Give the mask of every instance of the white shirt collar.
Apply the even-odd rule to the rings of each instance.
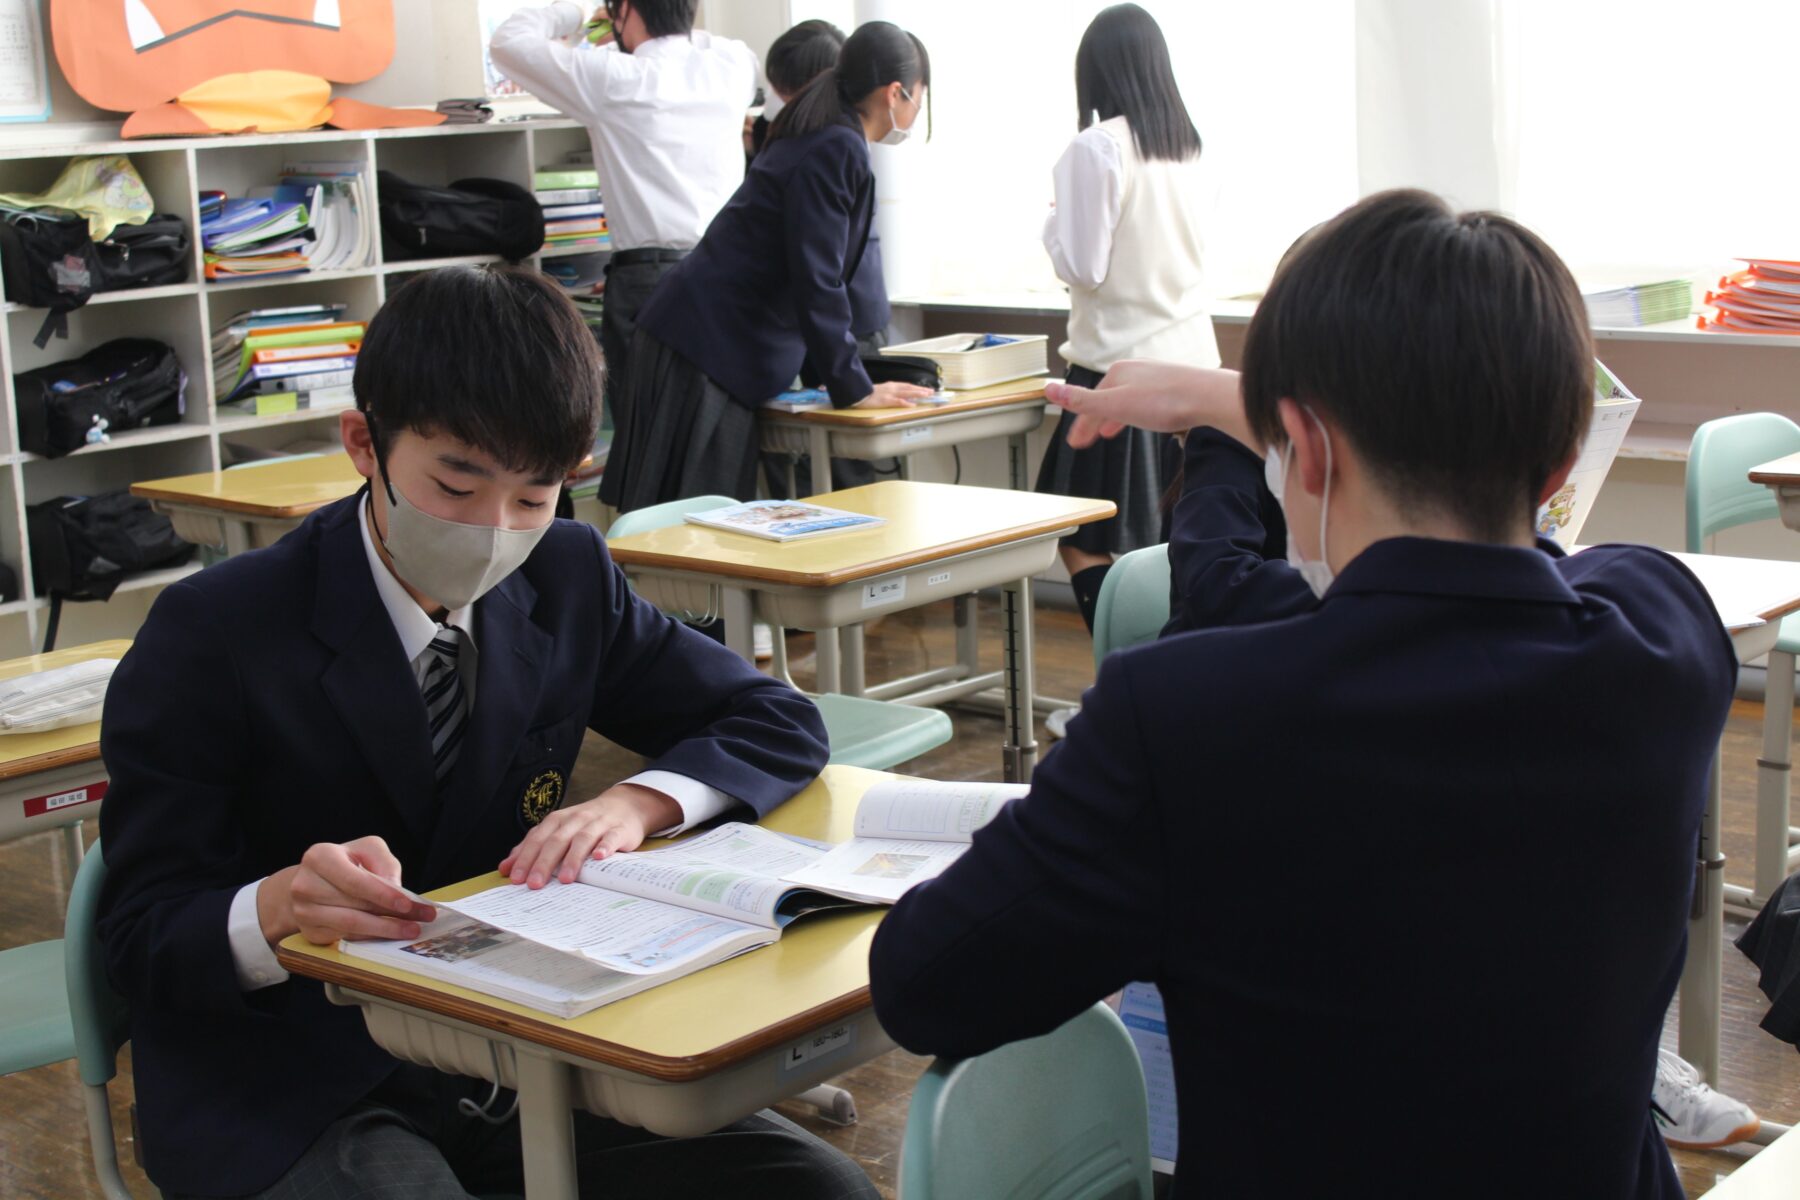
[[[369,567],[378,593],[391,619],[408,662],[413,662],[427,649],[439,626],[407,592],[380,556],[373,539],[369,511],[371,495],[365,494],[358,510],[358,522]],[[444,623],[457,626],[472,643],[473,627],[471,605],[448,612]]]

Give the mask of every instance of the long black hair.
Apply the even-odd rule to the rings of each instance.
[[[844,43],[835,67],[821,72],[781,111],[769,133],[768,142],[815,132],[840,121],[847,110],[852,110],[871,93],[898,81],[915,99],[920,87],[930,87],[930,59],[922,42],[914,35],[889,22],[871,21],[857,28]]]
[[[1184,161],[1200,155],[1203,144],[1181,97],[1172,68],[1167,42],[1155,19],[1135,2],[1110,6],[1096,15],[1082,37],[1076,56],[1076,85],[1079,131],[1095,121],[1125,116],[1140,155],[1148,160]]]
[[[835,66],[845,40],[844,34],[834,25],[822,19],[810,19],[796,24],[781,35],[771,45],[765,61],[765,77],[777,92],[793,97],[819,73]]]

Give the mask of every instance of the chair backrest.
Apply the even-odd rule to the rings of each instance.
[[[105,869],[100,842],[96,841],[84,856],[69,897],[65,926],[65,968],[79,1069],[84,1085],[103,1086],[115,1076],[118,1049],[128,1040],[127,1008],[107,980],[95,925]]]
[[[732,505],[738,502],[730,498],[717,495],[705,495],[662,503],[622,514],[616,518],[605,534],[608,540],[632,535],[680,523],[687,513],[704,511]]]
[[[1170,617],[1171,568],[1166,543],[1132,551],[1118,558],[1104,577],[1097,601],[1092,639],[1096,666],[1112,651],[1154,640]]]
[[[1104,1004],[1097,1004],[1048,1035],[1011,1044],[971,1059],[935,1061],[915,1086],[903,1139],[898,1194],[901,1200],[1148,1200],[1152,1187],[1145,1083],[1138,1056],[1119,1017]]]
[[[1772,489],[1750,482],[1747,474],[1756,465],[1800,451],[1800,425],[1778,413],[1743,413],[1700,424],[1692,439],[1686,471],[1686,550],[1691,553],[1704,553],[1704,539],[1722,530],[1779,516],[1779,503]]]

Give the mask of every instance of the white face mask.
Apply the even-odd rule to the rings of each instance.
[[[909,140],[911,129],[898,126],[894,108],[889,109],[891,128],[879,140],[880,145],[897,146]],[[900,94],[907,102],[912,103],[912,98],[903,87]]]
[[[445,520],[416,509],[386,478],[385,466],[381,472],[383,485],[371,489],[386,500],[386,537],[381,539],[397,575],[412,587],[454,611],[472,603],[523,565],[549,527],[549,523],[535,529],[511,531],[495,526],[462,524]]]
[[[1310,409],[1305,409],[1308,416],[1319,428],[1324,438],[1326,478],[1320,505],[1319,532],[1320,560],[1308,560],[1299,552],[1290,520],[1287,535],[1287,559],[1309,586],[1315,596],[1322,599],[1336,576],[1325,557],[1327,544],[1328,516],[1332,467],[1332,450],[1329,431]],[[1286,515],[1284,495],[1287,466],[1293,454],[1291,441],[1285,453],[1274,448],[1268,450],[1265,459],[1265,482]]]

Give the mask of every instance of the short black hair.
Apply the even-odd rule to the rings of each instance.
[[[647,35],[653,37],[690,34],[695,22],[698,0],[624,0],[642,17]],[[607,13],[616,23],[619,0],[606,0]]]
[[[791,98],[822,72],[836,66],[845,35],[836,25],[822,19],[810,19],[798,23],[779,36],[770,46],[764,68],[766,79],[777,92]]]
[[[1440,197],[1421,190],[1396,190],[1371,195],[1306,235],[1278,270],[1246,333],[1241,388],[1249,427],[1267,445],[1285,445],[1277,401],[1287,397],[1330,417],[1396,503],[1447,515],[1477,537],[1500,541],[1533,516],[1543,485],[1575,454],[1590,420],[1595,361],[1586,310],[1571,273],[1545,242],[1512,219],[1489,212],[1455,213]]]
[[[371,320],[357,358],[353,382],[357,408],[369,415],[378,447],[384,456],[401,429],[423,435],[446,434],[495,458],[505,469],[561,479],[591,451],[604,375],[595,339],[577,310],[554,282],[533,270],[501,265],[450,267],[419,274],[397,290]]]
[[[1153,160],[1186,161],[1201,154],[1202,142],[1179,91],[1165,37],[1155,19],[1138,4],[1124,3],[1105,8],[1094,17],[1078,45],[1075,64],[1079,131],[1096,121],[1125,116],[1140,157]]]

